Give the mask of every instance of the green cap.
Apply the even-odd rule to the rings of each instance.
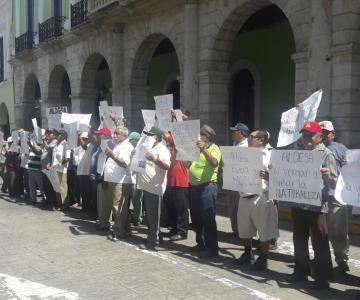
[[[130,141],[131,140],[138,140],[142,137],[141,136],[138,132],[134,131],[135,132],[131,132],[128,137]]]
[[[149,131],[143,131],[144,134],[152,136],[157,136],[161,137],[163,135],[163,131],[160,128],[156,127],[153,126]]]

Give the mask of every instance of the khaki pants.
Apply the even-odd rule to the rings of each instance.
[[[114,219],[114,224],[113,228],[114,232],[118,235],[124,235],[130,231],[129,223],[128,218],[129,210],[129,203],[132,193],[133,188],[132,184],[128,184],[112,183],[106,182],[98,189],[102,191],[100,192],[98,200],[99,220],[102,226],[109,228],[110,226],[110,220],[111,212]]]
[[[59,179],[60,183],[60,193],[57,193],[57,203],[59,207],[63,206],[64,207],[68,206],[67,195],[68,191],[67,180],[67,174],[65,173],[57,172],[58,174]]]

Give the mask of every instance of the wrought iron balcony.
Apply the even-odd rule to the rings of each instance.
[[[116,4],[120,1],[118,0],[89,0],[89,14],[91,14],[96,12],[100,10],[113,4]]]
[[[71,6],[71,28],[72,28],[81,24],[87,19],[88,7],[88,0],[80,0],[80,1],[72,5]]]
[[[51,18],[42,23],[39,23],[39,43],[41,43],[62,35],[63,34],[65,18],[64,16],[55,16]]]
[[[27,32],[14,39],[16,40],[15,41],[15,54],[18,54],[22,52],[27,49],[32,49],[33,47],[34,49],[36,32]]]

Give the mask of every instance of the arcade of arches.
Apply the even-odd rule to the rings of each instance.
[[[246,123],[251,127],[264,127],[271,132],[271,143],[275,144],[282,112],[287,110],[319,88],[324,89],[324,97],[318,114],[322,119],[329,118],[339,127],[337,136],[340,141],[352,147],[360,146],[360,136],[350,140],[350,133],[360,126],[356,113],[358,109],[354,95],[360,95],[360,88],[357,84],[360,65],[352,65],[359,48],[350,46],[355,43],[351,29],[359,28],[360,20],[345,17],[357,8],[335,6],[326,11],[320,2],[305,0],[241,0],[231,1],[220,0],[178,2],[174,7],[162,6],[161,1],[155,1],[146,13],[147,18],[136,18],[121,14],[121,24],[110,24],[114,19],[108,20],[96,32],[86,23],[76,39],[68,39],[63,48],[49,47],[34,61],[25,60],[20,61],[16,80],[16,104],[25,107],[16,117],[19,127],[32,122],[21,117],[31,104],[33,116],[45,121],[44,107],[55,104],[67,105],[72,113],[93,113],[92,125],[98,125],[98,106],[100,101],[107,100],[110,104],[123,106],[130,130],[142,130],[141,108],[154,108],[153,96],[168,93],[174,94],[174,107],[192,111],[192,118],[200,118],[203,123],[209,123],[217,132],[217,144],[231,144],[228,127],[239,121]],[[341,15],[343,22],[330,23],[328,16],[332,12],[334,21]],[[133,9],[141,15],[141,6],[136,10],[136,2]],[[106,10],[99,18],[106,18]],[[48,70],[46,62],[52,63]],[[164,14],[158,14],[159,8]]]

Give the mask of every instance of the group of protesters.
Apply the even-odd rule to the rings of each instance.
[[[220,148],[214,142],[216,133],[209,125],[203,125],[200,129],[200,136],[196,144],[199,150],[199,159],[193,162],[176,160],[177,151],[171,132],[165,131],[156,126],[142,132],[131,132],[122,124],[113,130],[102,127],[92,130],[78,132],[78,146],[68,150],[67,143],[68,133],[63,129],[47,129],[43,134],[41,143],[30,136],[27,155],[14,150],[12,138],[8,137],[1,150],[4,159],[0,161],[3,180],[1,191],[16,199],[23,194],[29,203],[42,203],[51,209],[66,211],[73,207],[80,207],[87,214],[97,220],[97,231],[108,231],[112,241],[127,240],[131,234],[131,227],[145,224],[148,228],[147,239],[139,248],[157,251],[164,235],[160,229],[161,225],[167,226],[169,231],[166,235],[172,241],[187,239],[190,218],[196,234],[196,245],[190,249],[202,257],[210,257],[219,255],[218,235],[216,219],[216,203],[218,196],[218,177],[223,166]],[[334,198],[334,190],[341,168],[345,163],[346,146],[334,142],[335,130],[331,121],[316,122],[312,121],[305,124],[301,131],[301,138],[285,149],[316,150],[322,152],[322,165],[321,170],[323,182],[321,206],[292,203],[293,235],[295,254],[295,266],[293,274],[287,280],[291,282],[306,281],[310,275],[315,279],[309,283],[312,288],[328,288],[333,271],[329,240],[332,244],[336,261],[341,272],[348,272],[348,254],[349,242],[347,230],[348,207]],[[233,232],[242,240],[244,251],[235,263],[241,265],[250,265],[253,270],[267,270],[269,251],[274,247],[279,236],[278,215],[278,203],[269,197],[269,166],[272,147],[269,143],[270,135],[266,129],[249,129],[246,124],[238,123],[229,129],[235,147],[254,147],[262,150],[263,168],[258,175],[262,185],[262,194],[253,194],[238,192],[229,192],[229,215]],[[130,167],[140,139],[147,136],[153,137],[153,144],[147,154],[143,173],[131,172]],[[255,261],[253,252],[254,241],[258,241],[259,255]],[[58,185],[56,189],[48,171],[56,174]],[[309,243],[310,237],[314,251],[314,259],[310,260]],[[38,190],[43,200],[38,201]],[[189,117],[187,113],[183,118],[185,122]],[[173,112],[172,119],[176,121]]]

